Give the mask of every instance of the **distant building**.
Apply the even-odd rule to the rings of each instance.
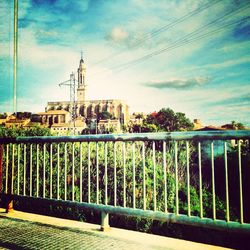
[[[133,113],[130,117],[130,123],[133,124],[141,125],[142,124],[144,119],[146,118],[146,114],[142,112],[137,112]]]
[[[11,115],[9,115],[5,113],[6,114],[0,114],[0,125],[4,126],[3,125],[5,126],[6,121],[8,121],[10,116]]]
[[[17,118],[13,115],[12,115],[6,119],[5,123],[5,127],[8,128],[24,128],[30,121],[30,119],[29,118],[19,119]]]
[[[34,121],[38,121],[43,125],[50,128],[53,133],[60,135],[65,135],[74,133],[75,134],[81,134],[84,128],[86,128],[86,124],[84,120],[80,117],[75,120],[73,125],[71,119],[70,114],[68,111],[64,110],[50,110],[46,112],[42,112],[32,115],[33,122]]]
[[[86,122],[92,119],[98,119],[99,114],[103,112],[109,112],[114,118],[119,120],[121,124],[127,124],[129,120],[129,108],[126,102],[122,100],[113,99],[105,100],[86,100],[85,95],[86,97],[86,86],[87,86],[85,81],[86,77],[86,66],[82,57],[80,60],[78,71],[77,69],[78,75],[78,86],[77,90],[76,111],[76,116]],[[47,112],[54,110],[61,110],[70,111],[70,101],[54,101],[52,102],[48,102],[46,109]]]
[[[194,125],[194,129],[193,127],[194,130],[201,129],[203,126],[200,119],[194,119],[193,123]]]
[[[43,124],[48,125],[46,126],[50,127],[55,124],[62,124],[69,123],[70,121],[70,114],[68,111],[62,110],[50,110],[46,112],[41,112],[36,114],[37,117],[38,115],[38,121],[40,121],[42,125]],[[34,116],[33,119],[35,119]]]
[[[198,129],[195,130],[197,131],[205,131],[220,130],[225,130],[225,129],[219,126],[207,125],[209,126],[205,126]]]
[[[79,125],[73,126],[69,123],[61,123],[59,124],[54,124],[50,127],[51,131],[53,134],[62,135],[68,135],[73,134],[71,133],[78,135],[76,134],[81,134],[83,130],[86,126],[77,126]]]
[[[115,132],[119,132],[117,133],[121,132],[121,125],[120,120],[116,119],[110,120],[112,119],[108,119],[106,120],[101,120],[99,121],[97,126],[98,132],[98,133]]]

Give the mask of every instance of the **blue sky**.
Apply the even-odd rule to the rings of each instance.
[[[227,0],[223,1],[213,0],[206,1],[190,0],[160,0],[156,1],[144,0],[34,0],[19,1],[19,48],[17,95],[18,111],[43,111],[48,101],[69,100],[69,89],[57,86],[61,82],[67,80],[72,71],[76,72],[82,49],[87,70],[88,99],[125,99],[130,107],[130,112],[152,112],[164,107],[170,107],[175,111],[184,112],[190,119],[199,118],[206,125],[212,124],[217,125],[228,123],[234,120],[250,126],[250,3],[246,0]],[[13,19],[13,1],[0,0],[0,112],[12,111],[12,47]]]

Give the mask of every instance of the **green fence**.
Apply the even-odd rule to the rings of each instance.
[[[250,131],[211,131],[207,132],[184,132],[162,133],[91,135],[60,137],[32,137],[0,138],[1,152],[0,183],[2,196],[27,200],[36,199],[64,204],[75,204],[80,207],[102,211],[103,218],[102,225],[107,224],[107,214],[120,214],[138,216],[177,223],[195,225],[226,230],[250,232],[250,202],[248,198],[248,190],[250,190],[250,158],[249,145]]]

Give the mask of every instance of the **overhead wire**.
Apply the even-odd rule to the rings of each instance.
[[[156,36],[157,36],[163,32],[164,32],[182,22],[196,15],[201,13],[203,11],[219,3],[221,1],[217,0],[215,1],[210,1],[210,2],[203,5],[192,11],[169,23],[155,30],[145,34],[144,38],[138,39],[134,42],[137,42],[132,46],[130,47],[134,48],[138,47],[146,41],[151,39]],[[127,48],[112,54],[92,64],[91,66],[94,66],[107,61],[124,53],[127,52]]]
[[[175,49],[181,47],[186,46],[186,45],[200,40],[204,38],[206,38],[217,33],[237,24],[240,24],[244,22],[249,19],[250,19],[250,17],[246,17],[242,19],[225,25],[217,29],[213,30],[201,35],[187,40],[187,41],[174,45],[174,46],[163,49],[160,51],[156,51],[155,53],[148,55],[146,56],[148,57],[141,58],[134,62],[130,65],[120,65],[124,67],[122,67],[115,72],[119,72],[122,71],[128,68],[136,65],[150,58],[158,55]]]
[[[248,19],[248,17],[229,24],[225,24],[225,25],[220,27],[216,30],[210,31],[204,34],[204,31],[208,30],[211,26],[215,24],[224,19],[236,14],[236,13],[241,12],[243,8],[244,9],[244,11],[247,4],[238,9],[228,12],[222,16],[200,27],[194,31],[180,38],[173,42],[169,45],[168,46],[141,57],[137,59],[132,60],[128,62],[117,65],[110,68],[108,69],[113,70],[118,70],[120,71],[126,68],[134,65],[139,63],[152,57],[160,54],[187,44],[196,40],[194,39],[201,39],[222,30],[222,29],[236,24],[246,20]]]

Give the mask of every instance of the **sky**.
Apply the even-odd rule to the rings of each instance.
[[[48,101],[69,101],[70,92],[67,86],[59,87],[59,83],[68,80],[71,72],[77,72],[82,51],[87,70],[87,99],[121,99],[126,101],[131,112],[153,112],[168,107],[177,112],[184,112],[189,119],[200,119],[204,125],[221,125],[235,120],[250,127],[250,2],[246,0],[132,0],[23,0],[19,2],[18,25],[18,66],[17,89],[17,111],[43,112]],[[0,112],[13,111],[13,0],[0,0]]]

